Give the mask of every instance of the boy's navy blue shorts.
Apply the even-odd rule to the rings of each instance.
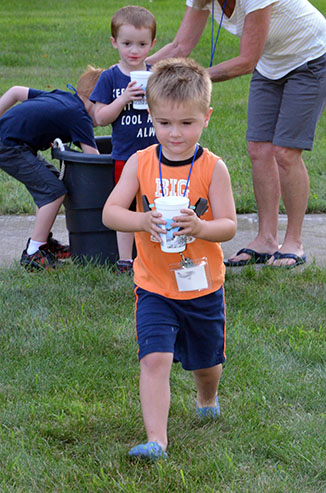
[[[13,177],[24,184],[32,196],[35,203],[39,208],[52,202],[63,195],[67,194],[67,189],[61,180],[58,179],[59,173],[56,167],[46,161],[40,154],[36,154],[26,145],[9,147],[4,145],[0,139],[0,168]]]
[[[209,368],[225,361],[225,312],[224,291],[223,287],[213,293],[197,298],[189,300],[175,300],[144,290],[136,285],[135,290],[136,301],[135,312],[137,340],[139,347],[138,355],[139,360],[148,354],[155,352],[168,352],[173,353],[175,362],[180,362],[185,370],[195,370]]]

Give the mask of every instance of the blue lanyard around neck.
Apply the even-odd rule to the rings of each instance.
[[[227,2],[227,0],[225,0],[223,6],[222,13],[217,34],[216,36],[215,43],[214,42],[214,22],[215,22],[214,17],[214,0],[212,0],[212,21],[211,40],[211,56],[210,63],[209,67],[211,67],[213,63],[214,54],[215,54],[216,47],[220,32],[224,15]],[[214,44],[214,46],[213,47],[213,42]]]
[[[195,151],[190,168],[190,169],[187,180],[183,196],[185,197],[189,182],[192,170],[199,147],[197,143]],[[159,172],[161,188],[162,197],[164,197],[164,192],[162,175],[161,164],[162,149],[162,145],[160,145],[159,158]]]

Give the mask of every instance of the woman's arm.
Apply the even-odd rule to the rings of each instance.
[[[178,31],[173,42],[166,45],[157,52],[147,58],[147,62],[152,65],[158,61],[165,58],[181,56],[185,57],[189,56],[192,51],[196,46],[199,41],[204,30],[209,16],[209,10],[198,10],[187,6],[185,14]]]
[[[248,14],[245,19],[243,31],[240,44],[240,52],[239,56],[223,62],[208,69],[209,74],[213,82],[225,81],[239,76],[249,74],[253,72],[264,49],[269,29],[272,6],[272,4],[262,9],[257,10]]]
[[[29,88],[24,86],[13,86],[3,94],[3,95],[0,99],[0,117],[11,107],[18,102],[24,101],[28,98]]]

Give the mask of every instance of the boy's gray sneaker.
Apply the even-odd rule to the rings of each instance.
[[[122,274],[126,273],[132,275],[133,273],[133,261],[131,260],[118,260],[116,264],[118,274]]]

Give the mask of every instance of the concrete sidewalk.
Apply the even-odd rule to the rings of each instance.
[[[9,266],[15,261],[19,261],[20,257],[33,228],[34,216],[0,216],[1,241],[0,242],[0,266]],[[307,263],[311,263],[315,258],[316,264],[326,267],[326,214],[307,214],[305,218],[303,229],[303,242],[307,259]],[[246,215],[238,215],[238,229],[235,238],[228,242],[222,244],[224,255],[227,258],[240,249],[246,246],[254,237],[258,227],[257,218],[257,214],[250,214]],[[52,230],[55,238],[64,243],[68,243],[68,233],[66,229],[65,216],[60,214],[56,220]],[[279,215],[279,241],[283,240],[287,219],[285,215]]]

